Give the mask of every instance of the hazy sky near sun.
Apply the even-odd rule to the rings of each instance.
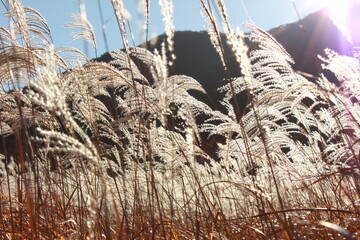
[[[240,26],[245,22],[253,22],[260,27],[267,30],[273,27],[298,20],[298,16],[291,0],[224,0],[233,27]],[[35,9],[41,13],[47,21],[53,37],[54,43],[56,47],[72,46],[83,50],[83,44],[81,40],[71,41],[71,30],[64,27],[66,23],[70,22],[70,14],[79,12],[79,0],[23,0],[23,5],[31,7]],[[174,24],[176,30],[194,30],[192,31],[206,30],[207,25],[200,13],[201,7],[199,0],[173,0],[174,4]],[[100,0],[103,14],[106,22],[106,29],[109,46],[109,50],[122,48],[122,44],[115,16],[113,12],[110,0]],[[102,29],[98,4],[98,0],[84,0],[86,7],[86,12],[88,20],[93,24],[96,34],[99,56],[106,51],[101,29]],[[137,10],[136,2],[143,0],[124,0],[124,4],[131,16],[130,25],[134,34],[135,44],[137,45],[142,42],[139,32],[143,17]],[[151,7],[150,16],[150,37],[164,32],[162,17],[157,0],[150,0]],[[301,17],[320,9],[323,5],[321,0],[294,0]],[[0,17],[0,26],[8,26],[6,18]],[[89,48],[90,57],[94,57],[94,52]],[[1,4],[1,14],[5,13],[5,8]]]

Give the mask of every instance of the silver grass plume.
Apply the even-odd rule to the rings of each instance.
[[[167,38],[167,47],[169,51],[170,55],[170,61],[167,63],[171,66],[176,58],[174,54],[174,38],[175,28],[173,24],[173,4],[172,0],[159,0],[159,3],[161,8],[161,12],[163,16],[163,20],[165,27],[165,31]]]
[[[10,9],[12,10],[10,14],[12,13],[15,18],[14,26],[15,30],[15,34],[21,36],[24,42],[22,44],[30,46],[30,34],[27,22],[24,8],[19,0],[10,0],[8,1]]]
[[[72,35],[72,39],[73,41],[79,39],[81,39],[90,43],[93,47],[96,54],[97,50],[96,39],[94,29],[91,23],[85,17],[80,14],[71,14],[71,17],[73,21],[65,25],[66,27],[78,30],[77,32],[73,32]]]
[[[126,10],[124,4],[122,0],[111,0],[115,14],[117,19],[118,25],[122,38],[123,43],[125,48],[128,53],[129,50],[129,46],[126,31],[125,23],[127,19]]]
[[[55,130],[47,130],[47,126],[44,130],[40,125],[36,130],[44,137],[35,139],[37,141],[46,143],[48,147],[44,149],[51,152],[64,151],[68,149],[85,157],[92,161],[99,170],[103,169],[99,161],[98,151],[89,137],[74,119],[68,108],[66,90],[71,82],[72,81],[61,81],[57,69],[56,60],[54,50],[51,50],[46,56],[46,67],[37,70],[35,78],[37,80],[30,84],[32,88],[29,93],[29,97],[32,101],[45,109],[49,112],[53,112],[59,117],[64,119],[63,124],[64,122],[66,128],[70,130],[70,134],[62,133]],[[74,133],[78,133],[83,143],[82,143],[74,137]]]
[[[211,42],[218,54],[225,70],[227,70],[227,68],[225,58],[224,51],[221,40],[219,29],[217,25],[216,20],[213,14],[213,13],[207,4],[205,4],[203,0],[201,0],[202,8],[201,14],[204,16],[208,25],[208,29],[207,31],[209,35],[210,39]]]

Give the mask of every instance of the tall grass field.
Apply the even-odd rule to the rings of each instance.
[[[228,47],[235,59],[241,76],[218,80],[223,84],[218,90],[223,96],[220,111],[194,95],[207,93],[197,80],[185,75],[171,75],[170,71],[177,60],[175,50],[172,0],[150,1],[160,6],[164,21],[166,38],[158,49],[149,52],[147,44],[132,47],[125,8],[127,1],[111,0],[122,38],[123,50],[110,51],[111,61],[105,62],[90,60],[79,49],[54,47],[46,20],[34,9],[23,6],[20,0],[7,0],[5,16],[11,24],[7,27],[0,27],[0,169],[0,239],[32,239],[37,240],[60,239],[189,239],[225,240],[250,239],[360,239],[360,51],[355,47],[353,56],[344,56],[328,48],[320,58],[324,69],[333,73],[337,80],[337,84],[332,83],[322,74],[310,77],[293,69],[295,61],[270,34],[254,25],[247,25],[248,34],[231,25],[223,0],[198,0],[211,42],[226,73],[229,69],[224,47]],[[74,14],[68,26],[74,28],[74,37],[86,41],[97,51],[94,31],[90,22],[80,14]],[[143,0],[144,32],[149,26],[150,0]]]

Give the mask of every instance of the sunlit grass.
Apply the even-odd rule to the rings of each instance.
[[[204,16],[209,26],[209,36],[220,57],[225,71],[230,71],[222,46],[229,44],[243,76],[227,80],[221,90],[225,96],[222,101],[225,111],[218,111],[192,96],[189,91],[206,92],[195,79],[185,76],[170,76],[169,69],[175,61],[171,1],[160,1],[165,22],[167,37],[161,48],[151,52],[143,48],[130,46],[126,32],[126,18],[122,1],[112,1],[125,49],[111,52],[111,61],[107,63],[90,61],[79,51],[72,49],[57,49],[51,45],[51,35],[45,20],[34,10],[23,7],[19,1],[9,1],[11,9],[7,16],[14,21],[11,29],[0,28],[0,62],[1,84],[15,86],[20,83],[27,87],[0,93],[1,163],[5,173],[0,182],[0,239],[356,239],[359,235],[359,215],[360,193],[359,156],[360,118],[358,81],[360,77],[359,62],[356,58],[341,56],[328,49],[323,59],[325,68],[333,72],[341,83],[338,87],[321,75],[311,82],[293,70],[294,61],[281,45],[267,33],[255,26],[248,26],[253,31],[249,36],[229,25],[226,7],[223,1],[217,0],[210,9],[207,1],[200,0]],[[86,39],[96,46],[92,25],[78,15],[70,25],[81,31],[74,36]],[[216,156],[210,155],[202,145],[208,136],[215,140],[212,146]],[[258,44],[250,53],[245,41],[245,37]],[[239,94],[247,94],[247,103],[241,105],[235,97]],[[144,2],[144,15],[149,17],[149,1]],[[221,41],[220,32],[224,32],[228,42]]]

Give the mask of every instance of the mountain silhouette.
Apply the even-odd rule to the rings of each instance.
[[[360,23],[360,7],[356,4],[352,9],[349,16],[350,22],[350,27],[354,43],[350,43],[330,18],[329,13],[327,9],[323,9],[307,16],[299,21],[292,23],[279,26],[268,31],[289,53],[295,61],[294,70],[317,77],[323,72],[331,81],[336,82],[336,78],[329,72],[322,70],[320,61],[318,55],[324,56],[324,49],[328,48],[345,55],[352,55],[353,46],[360,45],[360,34],[356,23]],[[220,58],[211,43],[207,32],[180,31],[175,32],[174,41],[176,59],[173,66],[169,70],[171,75],[186,75],[192,77],[201,83],[209,96],[204,96],[198,93],[192,93],[199,99],[208,102],[210,106],[221,109],[219,102],[223,96],[216,90],[223,85],[224,85],[227,79],[240,76],[239,64],[235,60],[234,56],[226,43],[226,38],[225,34],[221,34],[225,55],[229,70],[226,72],[223,67]],[[146,46],[151,52],[155,49],[161,49],[161,44],[166,41],[166,35],[163,34],[140,46]],[[110,53],[106,53],[96,60],[108,62],[111,60]],[[247,41],[250,49],[254,50],[258,44]],[[240,96],[240,101],[246,101],[245,96]]]
[[[349,28],[351,32],[350,35],[353,41],[352,43],[348,41],[346,37],[333,22],[330,17],[330,13],[326,8],[309,15],[300,21],[280,26],[270,30],[269,33],[274,36],[277,40],[289,53],[294,59],[296,64],[295,64],[294,69],[317,76],[322,72],[321,63],[318,57],[318,54],[324,56],[324,50],[328,48],[344,55],[353,56],[353,48],[356,46],[360,46],[360,37],[358,25],[360,22],[360,6],[356,5],[355,4],[348,16],[349,20]]]

